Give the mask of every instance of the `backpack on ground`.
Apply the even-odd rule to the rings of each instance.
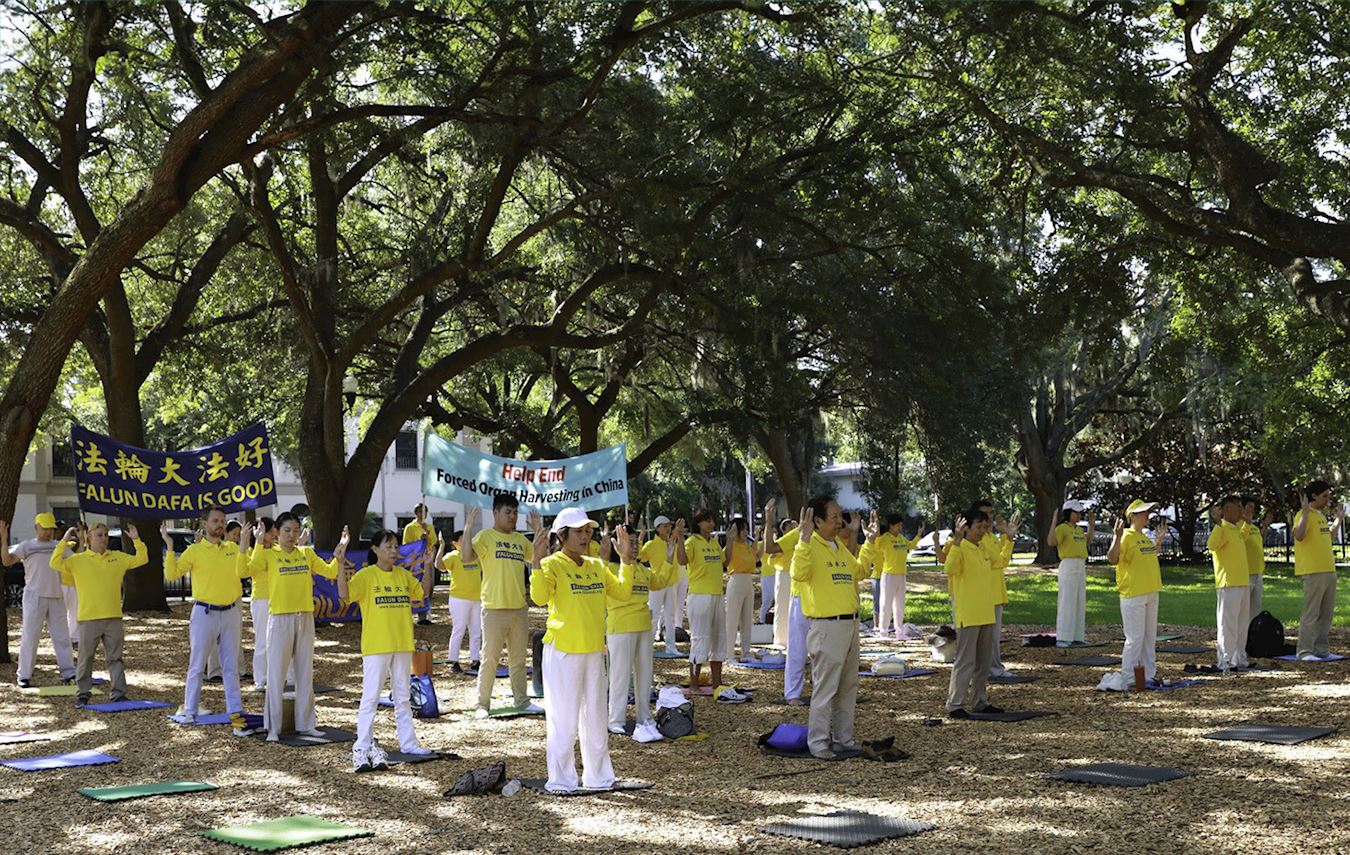
[[[1248,657],[1270,658],[1294,653],[1296,649],[1294,645],[1286,644],[1284,637],[1284,625],[1268,611],[1263,611],[1251,620],[1246,645],[1246,653]]]
[[[664,707],[658,709],[655,716],[657,728],[663,736],[669,739],[676,739],[693,734],[695,730],[693,715],[693,707],[691,703],[687,702],[677,707]]]
[[[410,703],[413,716],[417,718],[434,718],[440,716],[438,700],[429,675],[418,675],[411,678]]]

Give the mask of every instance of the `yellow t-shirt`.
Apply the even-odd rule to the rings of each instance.
[[[731,559],[727,566],[728,573],[735,574],[753,574],[756,569],[757,559],[756,548],[742,541],[732,543]]]
[[[667,563],[655,570],[646,560],[640,559],[632,568],[632,583],[631,596],[626,600],[607,596],[606,634],[612,634],[650,631],[652,627],[652,617],[649,605],[649,592],[667,587],[675,581],[677,575],[675,563]],[[610,563],[611,572],[619,574],[620,566]],[[661,555],[664,559],[664,548]]]
[[[998,603],[997,594],[1002,571],[992,565],[989,551],[982,547],[984,541],[993,536],[986,534],[979,545],[963,538],[955,548],[949,548],[944,570],[951,583],[951,588],[955,604],[957,628],[993,624],[995,619],[994,607]]]
[[[1066,522],[1056,526],[1055,531],[1057,542],[1057,550],[1060,559],[1084,559],[1088,558],[1087,532],[1078,526],[1070,523]]]
[[[1316,509],[1308,508],[1309,522],[1306,529],[1304,540],[1294,540],[1295,575],[1299,576],[1314,573],[1335,572],[1335,561],[1330,534],[1330,525],[1326,516]],[[1302,509],[1295,515],[1294,527],[1298,526],[1303,514]]]
[[[245,567],[237,572],[252,578],[251,595],[252,600],[265,600],[269,598],[268,577],[266,573],[253,574],[250,569],[253,559],[259,550],[263,548],[260,544],[254,543],[247,554],[244,562]],[[235,559],[238,560],[238,554]]]
[[[671,566],[672,572],[676,572],[677,563],[674,557],[668,558],[668,541],[663,540],[659,536],[655,536],[641,547],[638,554],[639,561],[646,562],[653,573],[664,570],[667,564]]]
[[[597,653],[603,650],[605,645],[607,597],[622,601],[632,597],[634,565],[624,563],[617,578],[604,560],[590,556],[581,556],[580,565],[561,551],[546,557],[531,574],[530,595],[535,604],[549,607],[544,642],[559,651],[572,654]]]
[[[843,538],[836,539],[832,545],[816,531],[808,541],[802,541],[799,536],[793,554],[790,571],[794,580],[800,583],[802,613],[809,618],[831,617],[856,613],[858,608],[857,583],[869,577],[867,567],[870,560],[873,544],[866,544],[863,548],[867,553],[861,561],[849,551]]]
[[[122,582],[126,571],[148,564],[148,551],[143,541],[136,539],[133,543],[135,555],[113,550],[97,553],[88,550],[66,555],[67,548],[73,549],[76,544],[69,542],[58,543],[49,557],[49,565],[61,574],[62,584],[75,586],[78,600],[77,621],[83,621],[122,618]]]
[[[423,586],[410,571],[396,564],[391,571],[385,571],[375,565],[367,565],[352,576],[348,583],[348,602],[359,604],[362,623],[361,646],[362,656],[413,651],[413,623],[412,608],[423,601]]]
[[[907,538],[900,534],[894,535],[887,533],[879,536],[876,541],[873,562],[873,578],[883,575],[902,575],[906,573],[909,552],[918,545],[919,537]]]
[[[687,538],[685,545],[689,578],[688,593],[720,595],[724,593],[723,579],[724,561],[722,549],[716,542],[695,534]]]
[[[1249,576],[1258,576],[1263,574],[1265,564],[1264,547],[1264,538],[1260,526],[1244,520],[1239,527],[1243,534],[1247,555],[1247,561]]]
[[[476,533],[472,539],[475,561],[480,567],[482,580],[481,593],[483,607],[490,609],[519,609],[526,607],[524,572],[532,553],[532,544],[524,535],[517,532],[502,533],[494,529],[485,529]]]
[[[1207,547],[1211,552],[1216,588],[1231,587],[1247,587],[1249,583],[1245,538],[1239,526],[1222,520],[1214,525],[1207,540]]]
[[[461,554],[459,550],[453,550],[444,556],[443,563],[450,577],[450,585],[449,596],[456,599],[476,601],[481,599],[482,575],[478,562],[473,562],[467,565],[463,563]]]
[[[1157,545],[1154,537],[1147,532],[1129,528],[1122,536],[1116,568],[1116,585],[1120,598],[1125,599],[1160,591],[1162,587]]]
[[[1013,541],[991,532],[983,537],[980,542],[980,547],[989,558],[991,567],[995,571],[993,576],[995,596],[995,605],[1006,605],[1008,601],[1004,569],[1009,565],[1013,550]]]
[[[227,540],[215,545],[206,539],[188,546],[181,556],[176,556],[172,549],[166,549],[164,560],[164,573],[166,580],[176,580],[186,574],[191,574],[192,597],[196,601],[218,606],[229,606],[242,598],[242,587],[239,574],[238,545]]]
[[[776,542],[781,550],[775,557],[782,562],[782,567],[789,572],[790,584],[790,596],[801,597],[801,587],[799,582],[791,573],[793,556],[800,541],[800,534],[798,528],[794,528],[778,538]]]
[[[277,546],[267,549],[256,550],[251,558],[240,552],[238,558],[239,564],[256,577],[264,574],[268,577],[269,613],[274,615],[312,612],[314,608],[313,597],[313,575],[317,574],[326,578],[336,579],[338,567],[336,558],[325,563],[310,547],[298,547],[287,553]]]
[[[402,535],[402,543],[406,545],[419,540],[426,534],[426,547],[429,551],[436,546],[437,538],[434,526],[429,522],[424,526],[415,519],[404,527]]]

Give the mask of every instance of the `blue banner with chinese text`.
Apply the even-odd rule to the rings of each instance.
[[[228,513],[276,504],[276,485],[265,426],[260,423],[204,448],[164,453],[128,445],[73,424],[71,434],[78,502],[82,511],[131,518],[178,518],[198,515],[203,509],[218,505]]]

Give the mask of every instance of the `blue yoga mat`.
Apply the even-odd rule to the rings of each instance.
[[[738,660],[731,663],[737,667],[762,670],[785,670],[785,662],[775,662],[743,661]]]
[[[653,659],[682,659],[687,658],[687,654],[683,653],[674,653],[667,651],[657,651],[653,653]]]
[[[92,765],[100,765],[120,762],[118,758],[91,749],[62,754],[40,757],[18,759],[0,762],[4,766],[21,771],[34,771]]]
[[[1155,690],[1168,691],[1176,689],[1191,687],[1204,684],[1207,681],[1199,679],[1181,679],[1172,681],[1167,684],[1158,683],[1156,681],[1147,685],[1147,690]]]
[[[172,704],[163,702],[142,700],[123,700],[83,705],[84,709],[105,713],[171,708]]]
[[[936,669],[913,669],[903,674],[893,674],[887,675],[879,674],[875,674],[869,671],[864,671],[860,672],[860,676],[865,677],[871,677],[892,678],[896,679],[926,676],[937,673]]]
[[[1345,660],[1347,657],[1343,655],[1332,653],[1326,657],[1308,661],[1321,662],[1332,662]],[[1295,654],[1275,657],[1276,659],[1286,661],[1303,661]]]

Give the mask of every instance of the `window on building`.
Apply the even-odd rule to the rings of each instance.
[[[80,517],[80,509],[76,506],[53,506],[51,510],[58,522],[58,536],[64,534],[65,529],[74,524]]]
[[[401,431],[397,436],[395,442],[395,468],[399,470],[417,470],[419,466],[417,446],[417,434],[413,431]]]
[[[438,533],[444,532],[448,536],[452,535],[455,530],[455,517],[451,515],[442,516],[438,515],[432,517],[432,522],[434,527]]]
[[[71,447],[69,441],[57,441],[51,445],[51,473],[53,477],[75,477],[74,461]]]

